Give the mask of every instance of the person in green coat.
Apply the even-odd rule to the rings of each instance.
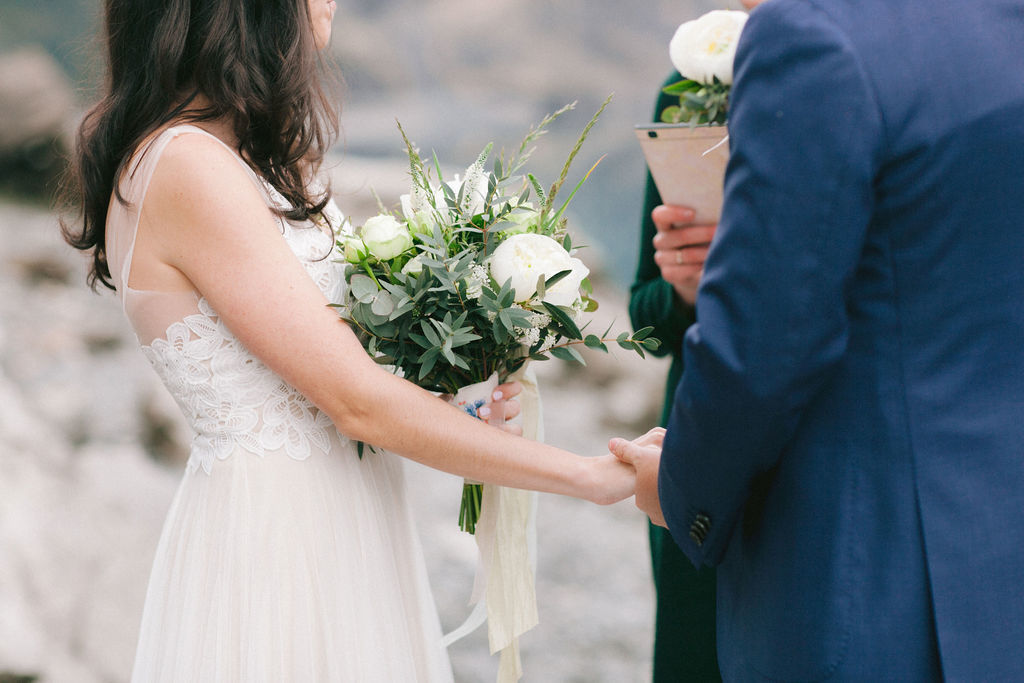
[[[664,426],[668,417],[675,388],[683,372],[682,341],[687,328],[696,321],[694,303],[705,256],[715,226],[692,226],[693,212],[683,207],[665,206],[648,172],[642,218],[639,262],[631,292],[629,310],[634,330],[651,325],[662,344],[657,355],[671,354],[672,361],[666,382],[664,404],[659,424]],[[717,662],[715,636],[715,571],[711,568],[695,569],[675,544],[667,530],[652,524],[649,528],[650,546],[657,603],[653,663],[653,680],[658,683],[721,681]],[[658,99],[654,119],[658,122],[663,108],[678,102],[678,98],[662,93]],[[680,80],[679,73],[674,73],[664,85]]]

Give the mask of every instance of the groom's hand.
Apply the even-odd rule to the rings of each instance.
[[[635,499],[637,507],[649,516],[653,523],[663,527],[667,527],[662,511],[658,494],[658,471],[660,463],[661,451],[665,430],[661,428],[655,428],[644,435],[632,441],[620,438],[612,438],[609,443],[609,450],[621,461],[634,466],[637,475]]]

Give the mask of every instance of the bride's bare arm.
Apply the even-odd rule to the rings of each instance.
[[[169,145],[158,165],[145,200],[136,249],[145,248],[151,260],[175,270],[195,286],[247,348],[323,410],[345,435],[382,447],[435,468],[480,481],[574,496],[608,504],[633,494],[634,472],[611,456],[584,458],[551,446],[519,438],[475,420],[423,390],[384,371],[369,358],[348,326],[342,322],[284,241],[275,218],[236,159],[214,141],[198,135],[182,135]]]

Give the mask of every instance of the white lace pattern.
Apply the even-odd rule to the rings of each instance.
[[[288,384],[249,351],[222,322],[205,298],[198,298],[198,312],[170,325],[165,336],[142,346],[142,350],[179,406],[195,433],[186,470],[193,472],[201,468],[209,475],[216,460],[225,460],[239,449],[261,456],[280,451],[297,460],[309,458],[315,451],[326,453],[330,450],[330,432],[336,432],[331,420],[297,390]],[[312,226],[296,226],[281,220],[284,237],[317,285],[331,301],[341,301],[344,286],[343,266],[334,261],[333,238]],[[333,225],[340,223],[340,213],[331,203],[329,216]],[[342,443],[348,440],[342,435],[337,434]]]

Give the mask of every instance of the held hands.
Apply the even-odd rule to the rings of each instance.
[[[584,498],[598,505],[610,505],[621,501],[634,494],[637,480],[636,473],[633,467],[619,460],[612,453],[601,456],[583,458],[587,474]]]
[[[632,466],[636,473],[636,484],[635,501],[638,508],[649,516],[653,524],[667,527],[662,511],[658,491],[658,471],[660,463],[662,444],[665,432],[663,428],[658,427],[651,430],[644,435],[632,441],[621,438],[612,438],[609,443],[609,449],[619,460]]]
[[[634,468],[609,453],[602,456],[584,458],[584,477],[581,497],[600,505],[609,505],[623,500],[634,494],[636,483],[636,474]],[[482,406],[478,412],[479,417],[489,424],[516,435],[522,435],[522,429],[520,425],[507,422],[520,414],[521,408],[520,402],[514,398],[522,392],[522,385],[517,382],[510,382],[496,387],[492,397],[492,401]]]
[[[660,270],[663,279],[670,283],[683,301],[691,305],[695,304],[697,290],[710,243],[717,225],[694,225],[695,213],[691,208],[672,205],[660,205],[651,212],[657,232],[653,240],[655,250],[654,259]]]

